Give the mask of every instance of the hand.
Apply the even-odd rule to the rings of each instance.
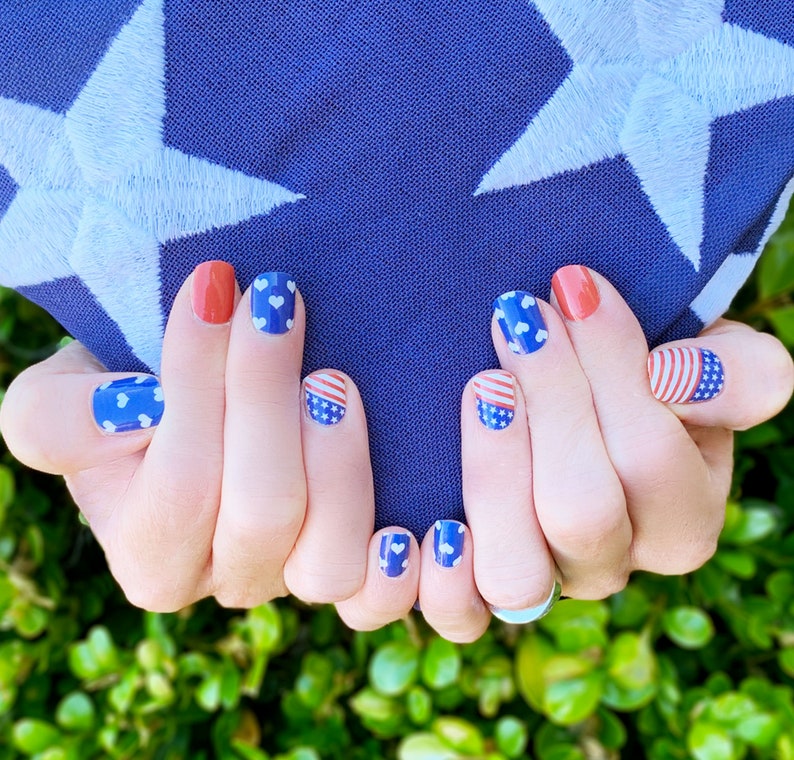
[[[13,454],[33,468],[62,475],[107,556],[111,570],[132,603],[150,610],[173,611],[211,594],[225,606],[250,607],[290,591],[308,602],[333,602],[353,596],[378,599],[360,618],[372,628],[406,614],[415,601],[419,562],[409,562],[400,578],[388,578],[378,569],[381,534],[372,538],[374,502],[365,417],[353,380],[332,369],[311,375],[303,389],[319,391],[318,404],[342,391],[347,409],[334,425],[312,417],[300,381],[305,315],[302,298],[285,275],[258,278],[255,286],[241,296],[230,266],[218,262],[201,265],[175,298],[165,334],[161,386],[155,377],[109,373],[77,342],[19,376],[8,390],[0,415],[3,433]],[[292,322],[272,320],[288,308],[295,292]],[[256,325],[251,312],[251,297],[258,306]],[[418,557],[416,541],[404,535]],[[334,388],[318,390],[329,378]]]
[[[724,389],[703,403],[664,403],[653,395],[649,378],[647,345],[639,325],[623,299],[605,279],[580,267],[567,267],[555,275],[552,305],[520,293],[498,300],[492,335],[503,370],[480,374],[466,386],[462,401],[463,490],[468,527],[442,524],[442,539],[461,559],[455,567],[442,567],[436,560],[439,531],[431,529],[422,542],[421,606],[426,619],[445,637],[462,642],[477,638],[489,624],[489,605],[511,611],[533,607],[546,601],[558,573],[566,596],[588,599],[602,598],[623,588],[634,569],[673,575],[693,571],[713,555],[723,522],[732,469],[732,430],[744,429],[774,416],[790,398],[794,381],[791,358],[781,343],[744,325],[721,320],[692,340],[678,341],[658,349],[681,347],[709,350],[719,358],[724,372]],[[501,396],[501,409],[509,409],[509,395],[515,395],[512,423],[501,428],[509,410],[488,429],[478,417],[478,395],[488,403]],[[499,322],[512,325],[504,335]]]

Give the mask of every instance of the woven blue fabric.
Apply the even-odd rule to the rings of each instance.
[[[469,376],[497,365],[489,340],[490,303],[501,292],[521,288],[546,299],[551,276],[561,264],[587,264],[610,278],[636,312],[651,344],[695,334],[727,306],[789,201],[794,173],[794,20],[788,0],[700,0],[649,3],[629,0],[461,0],[457,3],[246,0],[17,0],[0,5],[0,277],[49,311],[112,370],[156,370],[163,325],[181,281],[203,260],[232,261],[243,289],[262,271],[292,272],[307,304],[309,321],[304,370],[337,367],[354,377],[366,404],[376,482],[378,525],[401,524],[420,537],[436,518],[462,518],[458,398]]]

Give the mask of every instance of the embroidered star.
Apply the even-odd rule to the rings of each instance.
[[[714,120],[772,100],[794,95],[794,47],[723,21],[724,0],[693,0],[684,4],[676,0],[607,0],[597,3],[583,3],[579,0],[532,0],[571,58],[573,66],[566,80],[531,121],[525,132],[485,175],[475,194],[537,182],[566,172],[577,171],[600,161],[624,155],[632,167],[653,209],[684,256],[699,270],[704,219],[704,181],[710,148],[710,125]]]
[[[273,183],[244,174],[165,146],[162,125],[165,112],[165,44],[163,0],[144,0],[128,23],[119,32],[67,112],[62,114],[0,97],[0,160],[19,188],[0,225],[0,280],[12,287],[35,285],[77,275],[112,319],[118,323],[134,353],[148,366],[157,369],[164,322],[160,302],[160,244],[236,223],[304,197]],[[109,283],[107,273],[113,271],[115,280]]]

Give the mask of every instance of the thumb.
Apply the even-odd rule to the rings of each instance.
[[[692,339],[676,341],[659,346],[649,354],[648,365],[652,393],[663,402],[686,424],[707,427],[722,427],[734,430],[743,430],[770,419],[783,409],[794,391],[794,364],[791,356],[782,343],[770,334],[758,332],[744,324],[721,319]]]
[[[11,453],[21,462],[34,469],[55,474],[67,475],[109,463],[143,449],[149,444],[153,431],[162,415],[163,405],[159,383],[154,376],[109,373],[81,343],[72,342],[48,359],[25,370],[10,384],[0,409],[0,429]]]

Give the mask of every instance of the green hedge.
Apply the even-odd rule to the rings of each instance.
[[[0,758],[85,759],[89,758],[283,760],[398,758],[408,760],[536,758],[540,760],[590,760],[614,758],[729,760],[744,758],[794,758],[794,409],[791,405],[778,419],[738,436],[735,487],[719,549],[712,562],[686,578],[636,574],[625,591],[604,602],[563,601],[538,626],[514,627],[495,622],[479,642],[461,647],[438,638],[417,616],[370,634],[351,633],[338,621],[332,608],[309,608],[287,599],[246,612],[227,612],[208,600],[174,615],[144,613],[127,605],[108,573],[100,550],[78,516],[61,482],[23,469],[4,451],[0,472]],[[754,280],[736,302],[740,316],[794,344],[794,215],[773,239]],[[47,355],[61,339],[57,327],[32,306],[7,291],[0,291],[0,384],[3,388],[22,367]]]

